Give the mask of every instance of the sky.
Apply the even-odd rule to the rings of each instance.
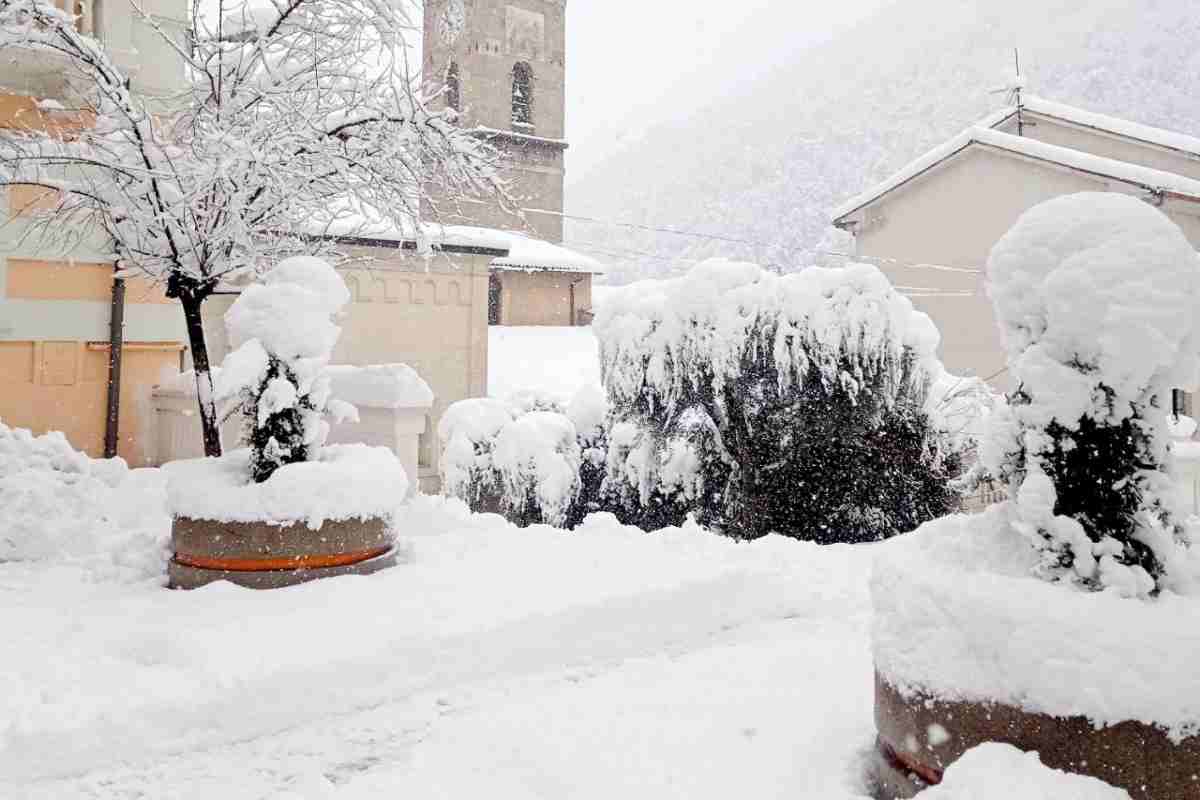
[[[885,4],[890,0],[605,0],[567,0],[567,134],[571,144],[567,159],[568,186],[619,148],[634,145],[642,134],[654,125],[669,122],[777,66],[796,57],[800,51]]]

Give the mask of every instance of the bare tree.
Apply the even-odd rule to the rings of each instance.
[[[195,2],[190,43],[182,43],[134,3],[133,11],[165,41],[180,63],[153,67],[186,73],[185,88],[175,97],[143,97],[98,41],[81,32],[76,19],[49,0],[0,0],[0,51],[25,51],[16,57],[53,57],[66,62],[66,88],[52,108],[74,110],[78,125],[31,125],[0,138],[0,186],[22,185],[45,188],[50,201],[25,210],[25,233],[48,245],[72,247],[98,231],[110,238],[119,268],[155,279],[182,305],[194,365],[206,455],[220,455],[220,442],[200,307],[220,283],[265,267],[287,254],[313,249],[322,232],[351,233],[365,219],[418,232],[421,193],[434,185],[442,195],[485,196],[508,206],[504,185],[497,176],[495,150],[455,125],[452,111],[430,111],[408,59],[404,36],[413,29],[401,3],[387,0],[216,0],[203,16]]]

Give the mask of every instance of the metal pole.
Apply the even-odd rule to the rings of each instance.
[[[120,393],[122,365],[125,294],[125,281],[121,278],[114,278],[111,301],[107,406],[104,454],[106,458],[113,458],[118,454],[119,432]]]

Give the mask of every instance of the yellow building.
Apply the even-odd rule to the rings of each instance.
[[[27,223],[19,212],[44,201],[44,195],[26,186],[0,191],[0,421],[35,431],[62,430],[74,446],[93,456],[118,453],[135,466],[150,463],[151,388],[163,375],[178,371],[185,338],[181,310],[146,280],[116,281],[106,241],[86,242],[68,252],[39,251],[35,237],[24,236]],[[181,87],[182,70],[146,69],[141,65],[179,63],[157,34],[125,2],[105,0],[60,0],[60,5],[79,14],[78,27],[102,40],[117,63],[129,72],[139,93],[162,96]],[[64,130],[90,122],[82,115],[60,110],[47,101],[65,96],[66,63],[42,51],[23,56],[8,50],[0,74],[0,136],[5,131],[34,128]],[[186,31],[187,0],[152,0],[141,4],[166,30]],[[109,343],[124,341],[114,362]]]

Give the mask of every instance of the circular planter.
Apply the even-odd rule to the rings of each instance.
[[[1153,601],[1076,590],[1031,576],[1037,557],[1014,527],[1011,505],[1002,504],[980,514],[941,519],[880,546],[871,572],[872,644],[875,666],[876,798],[911,798],[926,785],[940,783],[945,770],[976,746],[993,741],[1036,753],[1048,768],[1093,777],[1126,791],[1133,800],[1200,800],[1200,675],[1193,664],[1200,649],[1200,602],[1188,596],[1167,593]]]
[[[998,703],[947,701],[918,693],[907,696],[877,673],[875,691],[875,717],[878,734],[875,758],[877,799],[910,798],[927,785],[940,783],[944,769],[976,745],[988,742],[1006,743],[1026,751],[1036,751],[1047,767],[1095,777],[1127,791],[1133,800],[1200,800],[1200,737],[1192,737],[1175,744],[1162,729],[1133,720],[1098,729],[1084,716],[1059,718]]]
[[[389,520],[374,517],[327,521],[316,531],[300,521],[285,525],[262,522],[224,522],[176,516],[172,528],[173,556],[168,565],[170,588],[193,589],[222,579],[252,589],[279,588],[322,578],[348,574],[368,574],[395,565],[396,558]]]

